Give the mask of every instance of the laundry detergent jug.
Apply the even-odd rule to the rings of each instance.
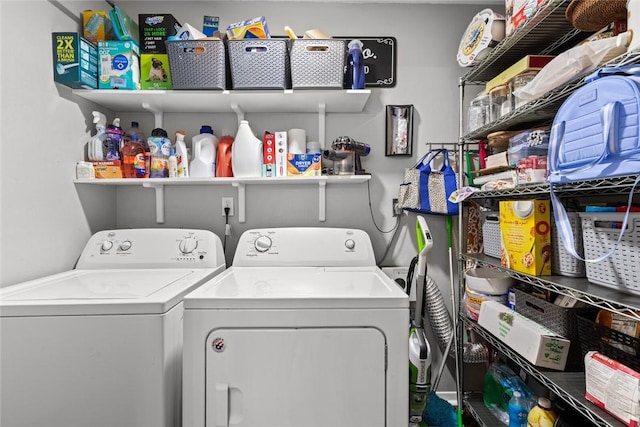
[[[192,137],[192,159],[189,168],[190,176],[194,178],[213,177],[215,176],[215,163],[217,139],[216,139],[210,126],[203,125],[200,130],[200,134],[196,135]]]
[[[232,163],[233,173],[235,177],[261,177],[262,173],[263,153],[262,141],[254,135],[247,120],[241,120],[235,139],[232,145]]]

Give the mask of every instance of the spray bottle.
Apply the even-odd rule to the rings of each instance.
[[[106,160],[112,161],[121,159],[121,152],[123,140],[124,132],[120,125],[120,118],[114,118],[113,122],[106,127],[106,141],[107,149]]]
[[[93,122],[95,125],[96,133],[90,140],[88,144],[88,159],[94,161],[101,161],[105,159],[105,144],[107,136],[106,133],[106,116],[102,113],[97,111],[93,111]]]
[[[419,250],[418,261],[418,274],[416,280],[416,306],[409,339],[409,355],[410,359],[409,368],[409,383],[410,387],[409,394],[409,427],[426,426],[422,421],[423,414],[428,402],[431,385],[431,364],[432,354],[422,326],[424,287],[426,272],[426,256],[433,246],[431,234],[425,219],[418,215],[416,226],[417,241]]]
[[[365,89],[365,82],[364,61],[362,49],[363,44],[359,39],[354,39],[349,42],[348,46],[347,69],[346,81],[347,83],[347,88],[352,89]]]

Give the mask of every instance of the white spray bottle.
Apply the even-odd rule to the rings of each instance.
[[[106,127],[107,120],[105,115],[98,111],[93,111],[93,123],[95,124],[96,134],[92,137],[88,143],[88,159],[94,161],[100,161],[104,160],[105,153]]]

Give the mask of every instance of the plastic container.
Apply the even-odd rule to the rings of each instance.
[[[260,177],[262,173],[263,154],[262,141],[254,135],[247,120],[241,120],[232,148],[232,162],[233,172],[235,177]]]
[[[176,160],[177,163],[176,168],[177,177],[181,178],[185,178],[190,176],[189,171],[189,158],[188,153],[184,139],[186,135],[181,131],[177,131],[175,135],[175,144],[174,144]]]
[[[467,123],[468,131],[470,132],[483,126],[491,122],[491,104],[489,95],[482,93],[472,100],[468,110],[468,119]]]
[[[357,39],[353,39],[348,43],[347,70],[345,77],[346,88],[351,89],[365,89],[365,83],[364,60],[362,51],[363,43]]]
[[[192,137],[192,145],[193,155],[190,166],[190,177],[215,177],[215,170],[216,148],[218,141],[213,132],[213,129],[207,125],[202,125],[199,134]]]
[[[534,70],[530,71],[527,71],[517,75],[512,79],[510,83],[511,89],[511,93],[523,88],[537,75],[539,71]],[[529,101],[521,99],[514,95],[513,94],[512,100],[514,109],[519,108],[524,105]]]
[[[173,89],[199,89],[222,90],[226,89],[226,58],[223,40],[181,40],[171,41],[167,40],[166,43]]]
[[[473,291],[490,295],[502,295],[506,294],[508,289],[515,283],[515,280],[506,273],[503,272],[496,269],[484,268],[474,268],[465,272],[466,285]]]
[[[507,114],[511,112],[511,94],[508,83],[494,87],[489,93],[490,101],[491,116],[491,120],[494,121]]]
[[[529,410],[528,402],[522,395],[519,391],[514,391],[512,396],[509,402],[508,408],[509,420],[508,427],[527,427],[527,418]]]
[[[147,174],[147,165],[146,150],[143,144],[139,140],[139,134],[131,134],[127,139],[122,150],[123,160],[123,174],[124,178],[144,178]]]
[[[137,121],[131,121],[131,127],[124,131],[124,144],[134,135],[138,135],[138,142],[142,144],[147,151],[148,149],[148,145],[146,140],[146,136],[142,130],[141,130]]]
[[[228,40],[227,44],[230,64],[232,89],[286,89],[290,87],[290,73],[288,39],[239,39],[237,40]]]
[[[537,405],[532,408],[529,413],[527,417],[527,427],[549,427],[553,426],[557,418],[557,414],[551,409],[551,401],[544,397],[539,397],[537,401]]]
[[[218,148],[216,151],[216,177],[233,177],[232,158],[232,146],[234,139],[229,130],[223,129],[221,138],[218,144]]]
[[[120,118],[115,118],[112,123],[106,127],[106,143],[107,147],[106,160],[121,160],[121,146],[123,142],[123,138],[124,132],[120,125]]]
[[[297,89],[305,88],[312,89],[329,88],[342,89],[344,80],[345,50],[345,41],[336,39],[296,39],[291,41],[291,70],[292,88]]]
[[[170,150],[170,154],[168,158],[168,177],[171,178],[176,178],[178,175],[178,166],[175,148],[172,147]]]
[[[152,129],[151,135],[148,139],[148,143],[151,157],[150,162],[150,171],[149,178],[163,178],[168,177],[168,158],[170,154],[171,142],[166,131],[160,128]]]

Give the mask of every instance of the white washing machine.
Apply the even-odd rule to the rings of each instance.
[[[369,236],[361,230],[325,228],[276,228],[246,231],[240,238],[232,266],[185,297],[183,377],[183,427],[241,426],[246,427],[399,427],[408,423],[408,347],[409,301],[403,290],[377,267]]]
[[[98,232],[90,238],[73,270],[0,289],[0,426],[5,427],[33,426],[60,427],[166,427],[181,425],[181,370],[183,295],[226,269],[221,239],[210,231],[178,229],[131,229]]]

